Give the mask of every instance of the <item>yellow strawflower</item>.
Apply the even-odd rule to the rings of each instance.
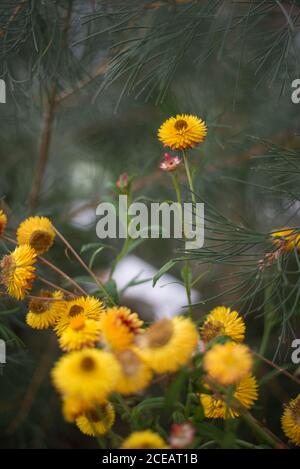
[[[281,422],[282,428],[284,432],[288,439],[292,441],[296,446],[300,446],[300,393],[296,398],[290,401],[285,407],[283,414],[281,418]]]
[[[210,378],[216,381],[220,384],[224,386],[237,383],[251,372],[253,361],[251,353],[248,347],[244,345],[232,342],[228,342],[224,344],[218,344],[214,346],[205,354],[203,364],[205,370]]]
[[[102,404],[97,406],[92,410],[87,413],[80,416],[76,419],[76,424],[80,431],[88,436],[92,436],[103,435],[108,432],[113,425],[115,420],[115,412],[114,408],[110,402],[106,402]]]
[[[136,340],[137,345],[140,350],[140,354],[153,370],[158,373],[174,372],[182,366],[188,363],[191,359],[197,347],[198,341],[198,334],[195,326],[190,319],[179,316],[171,319],[163,319],[155,323],[148,328],[145,333],[140,335]]]
[[[289,228],[282,228],[282,229],[276,232],[271,233],[272,241],[273,245],[279,248],[283,251],[287,252],[291,251],[296,248],[299,249],[300,247],[300,233],[296,230]]]
[[[160,435],[150,430],[140,431],[134,432],[125,439],[122,444],[121,448],[124,449],[167,449],[168,447],[167,443],[160,437]]]
[[[122,350],[116,353],[116,356],[121,367],[121,372],[118,381],[116,385],[116,391],[120,393],[125,395],[134,393],[139,392],[144,389],[150,384],[152,377],[152,372],[150,368],[134,349],[127,349],[126,350]]]
[[[103,303],[99,300],[91,296],[87,296],[64,302],[61,309],[61,315],[54,328],[56,334],[60,337],[70,324],[70,321],[75,317],[79,315],[83,315],[87,319],[92,319],[97,321],[100,319],[101,315],[104,310]]]
[[[123,307],[113,307],[106,310],[101,317],[100,323],[102,334],[102,340],[107,347],[113,350],[118,350],[127,349],[133,342],[136,336],[142,332],[143,321],[139,319],[137,313],[133,313],[129,308]]]
[[[91,405],[94,403],[100,403],[105,401],[110,393],[114,390],[120,374],[120,365],[114,356],[107,352],[96,349],[83,349],[83,350],[71,352],[61,357],[52,370],[52,377],[54,385],[59,392],[64,396],[74,397],[77,401],[81,400],[83,405]]]
[[[29,310],[26,316],[26,323],[31,327],[35,329],[46,329],[51,326],[55,324],[60,315],[62,299],[63,299],[63,293],[60,291],[52,291],[41,290],[38,294],[39,299],[31,299],[29,302]]]
[[[201,329],[201,337],[204,342],[208,342],[213,339],[219,336],[229,336],[233,340],[239,342],[243,342],[245,335],[245,324],[243,320],[239,315],[237,311],[231,311],[231,309],[224,306],[220,306],[215,308],[210,312],[206,318],[204,323]]]
[[[200,143],[204,141],[207,134],[207,128],[205,122],[201,119],[192,115],[182,114],[170,118],[162,124],[158,131],[158,139],[167,147],[169,147],[174,150],[183,150],[193,148]]]
[[[17,230],[17,240],[19,245],[29,244],[33,248],[34,248],[38,255],[42,254],[49,250],[53,244],[55,236],[55,232],[51,222],[48,218],[44,217],[34,216],[35,217],[30,217],[23,221],[19,226]]]
[[[93,347],[99,341],[100,335],[100,322],[95,320],[86,318],[82,313],[73,317],[70,319],[69,324],[66,328],[62,333],[59,339],[59,344],[62,349],[66,351],[77,350],[86,347]]]
[[[224,395],[224,398],[220,397],[220,393],[217,395],[204,394],[203,392],[199,397],[204,410],[205,417],[215,419],[225,419],[238,417],[243,409],[250,409],[258,397],[258,385],[255,377],[251,375],[248,375],[241,380],[235,387],[233,394],[233,398],[232,403],[227,403]]]
[[[32,288],[32,284],[35,278],[35,269],[34,265],[36,261],[36,251],[28,245],[24,245],[18,247],[11,253],[3,257],[0,263],[0,283],[4,285],[8,294],[18,300],[21,300],[25,298],[27,292]]]

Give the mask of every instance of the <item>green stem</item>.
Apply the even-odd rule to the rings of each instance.
[[[279,449],[283,449],[286,447],[284,443],[274,435],[259,422],[249,413],[245,413],[241,415],[243,420],[248,426],[248,427],[252,429],[252,430],[260,441],[269,445],[273,448]]]
[[[128,251],[128,250],[131,240],[128,233],[128,229],[130,222],[130,218],[127,212],[126,222],[127,234],[127,236],[120,251],[112,265],[109,276],[109,280],[111,280],[117,266],[120,261],[124,258]],[[131,193],[127,193],[128,199],[128,206],[130,206],[132,199]]]
[[[238,446],[242,448],[249,449],[257,449],[257,445],[254,445],[254,444],[243,440],[237,439],[235,441]]]
[[[65,245],[71,253],[72,253],[79,263],[95,282],[96,284],[102,292],[104,296],[105,299],[110,301],[115,306],[115,302],[107,290],[105,286],[102,282],[95,274],[86,264],[76,251],[72,246],[66,239],[58,230],[58,229],[54,227],[54,229],[57,235],[60,239]]]
[[[267,351],[270,338],[272,330],[276,323],[276,318],[274,312],[274,308],[270,299],[272,295],[272,285],[265,288],[264,297],[265,304],[264,319],[264,326],[263,333],[260,345],[258,355],[264,356]],[[260,360],[255,363],[255,367],[259,366],[258,365]]]
[[[191,319],[192,317],[192,307],[191,292],[191,288],[189,280],[188,281],[189,277],[188,273],[190,269],[190,264],[189,260],[186,260],[185,263],[185,268],[187,272],[186,278],[184,282],[185,286],[188,303],[188,309],[190,317]]]
[[[175,191],[176,193],[177,201],[181,206],[181,195],[178,180],[178,175],[176,173],[172,173],[172,180]]]
[[[184,279],[184,283],[186,291],[189,313],[190,317],[192,317],[192,310],[191,291],[191,285],[188,279],[189,279],[189,275],[188,274],[190,267],[190,265],[188,259],[185,263],[186,274]],[[181,204],[181,196],[180,189],[178,181],[178,175],[174,172],[172,175],[172,180],[173,184],[176,194],[178,204],[182,205]],[[185,233],[183,233],[183,236],[185,236]]]
[[[262,338],[259,350],[259,354],[261,355],[265,355],[268,345],[272,329],[273,329],[273,324],[267,320],[267,315],[265,315],[264,322],[264,329]]]
[[[195,190],[194,191],[193,179],[191,174],[187,156],[184,150],[182,151],[185,168],[186,173],[191,193],[192,199],[193,204],[196,205]]]

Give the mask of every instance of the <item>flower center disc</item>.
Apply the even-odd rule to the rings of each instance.
[[[71,306],[71,307],[69,311],[69,315],[70,317],[74,317],[84,312],[84,308],[78,305],[75,305]]]
[[[186,121],[182,119],[178,120],[177,120],[175,124],[175,129],[179,131],[182,131],[187,129],[188,125]]]
[[[202,339],[206,342],[208,342],[218,336],[223,335],[225,331],[224,328],[223,324],[219,321],[209,321],[203,326],[202,333]]]
[[[150,348],[158,348],[163,346],[167,344],[171,338],[173,333],[173,325],[171,321],[167,319],[163,319],[150,327],[146,333],[146,339],[148,343]]]
[[[50,234],[43,230],[37,230],[32,233],[32,234],[30,238],[29,243],[38,253],[46,251],[51,246],[52,242],[52,238]]]
[[[82,369],[83,370],[89,372],[95,369],[95,362],[93,358],[88,356],[86,356],[81,360],[80,365]]]

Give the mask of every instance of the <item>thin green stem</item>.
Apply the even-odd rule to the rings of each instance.
[[[131,239],[129,235],[128,230],[130,222],[130,218],[127,211],[126,224],[127,232],[127,236],[119,253],[116,257],[112,265],[109,276],[109,280],[111,280],[116,268],[118,264],[126,255],[128,251],[130,245]],[[132,198],[130,191],[127,195],[128,199],[128,206],[130,206],[132,199]]]
[[[40,262],[44,264],[67,281],[74,287],[81,292],[82,295],[87,296],[88,294],[79,284],[70,277],[63,271],[50,262],[50,261],[39,255],[37,257]],[[5,240],[15,245],[18,245],[17,241],[10,237],[5,235],[0,236]],[[67,292],[67,290],[65,290],[61,287],[56,286],[57,288],[62,290],[63,291]],[[40,277],[41,281],[45,282],[46,284],[46,280]],[[68,293],[68,294],[73,295],[73,293],[69,292]],[[50,284],[49,280],[47,283]],[[52,286],[54,285],[53,283]]]
[[[264,319],[264,329],[262,338],[259,350],[259,355],[265,355],[268,345],[270,337],[271,332],[275,324],[276,320],[274,316],[274,308],[270,299],[272,297],[273,285],[271,284],[265,288],[265,296],[264,300],[265,304]]]
[[[184,150],[182,152],[184,163],[186,173],[191,193],[192,201],[194,205],[196,205],[195,190],[194,191],[193,179],[191,174],[187,156]]]
[[[185,271],[185,275],[183,277],[184,284],[185,286],[188,304],[188,309],[190,317],[192,318],[192,311],[191,290],[191,284],[189,272],[190,272],[190,264],[188,260],[187,260],[184,267]],[[173,184],[176,194],[178,204],[182,205],[181,200],[181,194],[179,185],[178,180],[178,176],[175,172],[172,175],[172,180]],[[187,172],[189,180],[190,186],[191,188],[192,181],[190,173],[189,168],[188,168]],[[183,227],[183,235],[185,238],[185,230]],[[185,153],[183,152],[184,157],[185,157]],[[193,198],[193,203],[195,203],[194,200]],[[192,196],[194,195],[192,191]]]
[[[242,418],[249,428],[251,428],[257,437],[259,441],[267,444],[273,448],[278,449],[283,449],[287,446],[277,437],[259,422],[248,412],[243,414],[242,413]]]
[[[177,173],[172,173],[172,180],[175,191],[176,193],[177,201],[181,206],[181,196],[180,189],[178,181],[178,177]]]
[[[86,264],[83,260],[75,250],[59,231],[55,228],[54,229],[57,235],[70,251],[81,265],[95,282],[96,284],[102,292],[105,298],[109,300],[115,306],[115,302],[101,281],[95,274]]]
[[[192,318],[192,308],[191,291],[191,287],[189,279],[190,275],[189,276],[190,268],[190,264],[189,260],[186,260],[185,262],[185,266],[186,274],[184,280],[184,281],[186,292],[188,303],[188,309],[190,317]]]

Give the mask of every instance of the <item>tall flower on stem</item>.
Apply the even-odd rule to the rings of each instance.
[[[173,150],[181,150],[184,164],[192,199],[193,205],[196,206],[195,192],[193,182],[193,178],[188,161],[186,150],[193,148],[204,141],[207,134],[207,128],[205,122],[196,116],[184,114],[171,117],[162,124],[158,131],[158,137],[165,147],[169,147]],[[165,171],[172,172],[172,181],[176,192],[178,204],[181,204],[181,196],[177,174],[173,172],[177,168],[181,161],[180,157],[172,157],[166,152],[165,158],[161,163],[160,168]],[[191,290],[192,281],[191,283],[192,276],[189,262],[185,261],[182,278],[185,286],[189,309],[189,314],[192,315]],[[190,227],[184,227],[184,234],[186,238]]]

